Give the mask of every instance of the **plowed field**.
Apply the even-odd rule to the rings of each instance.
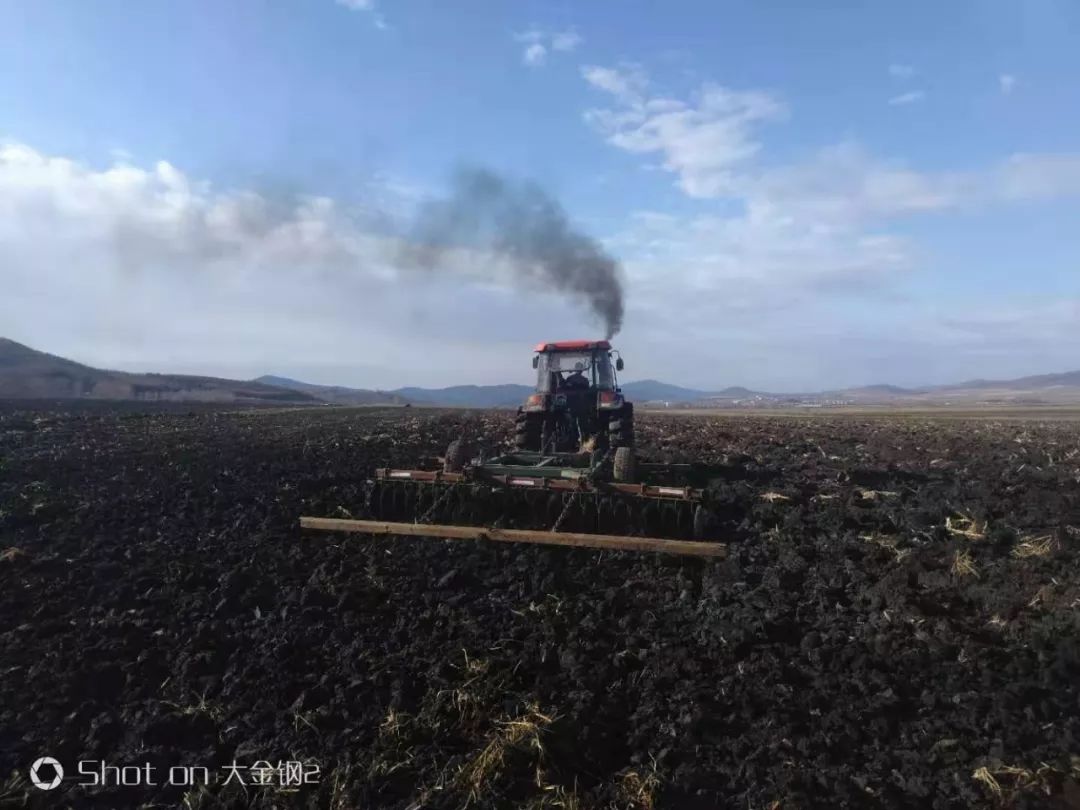
[[[46,807],[621,808],[1080,807],[1080,424],[1068,422],[639,415],[638,442],[643,457],[710,463],[727,561],[497,544],[300,533],[298,516],[350,514],[361,500],[362,480],[377,466],[413,466],[440,453],[464,428],[497,441],[511,435],[511,414],[419,411],[151,412],[105,407],[71,410],[6,406],[0,417],[0,803]],[[59,787],[44,792],[27,780],[30,764],[48,754],[66,769]],[[142,768],[136,784],[80,785],[105,766]],[[288,784],[289,761],[302,762],[309,784]]]

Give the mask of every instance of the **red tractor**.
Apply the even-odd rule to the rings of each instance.
[[[540,343],[535,349],[536,388],[516,414],[515,449],[488,456],[475,454],[464,436],[450,442],[439,469],[378,469],[367,483],[362,520],[301,517],[302,527],[465,539],[476,539],[723,556],[727,547],[710,541],[718,532],[707,492],[711,471],[703,464],[636,461],[633,406],[624,399],[615,375],[624,365],[607,340]]]
[[[517,411],[514,446],[519,450],[546,453],[558,453],[614,449],[634,446],[633,405],[624,399],[615,374],[623,369],[623,361],[607,340],[578,340],[540,343],[535,348],[533,366],[537,371],[536,390]]]

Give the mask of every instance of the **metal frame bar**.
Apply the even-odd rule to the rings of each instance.
[[[562,492],[585,492],[616,493],[648,498],[677,500],[698,501],[702,500],[703,490],[689,487],[683,487],[591,481],[584,477],[566,478],[530,473],[528,468],[516,468],[514,473],[495,474],[486,472],[477,476],[475,468],[470,474],[419,470],[403,470],[386,468],[375,470],[375,480],[388,481],[406,481],[453,484],[474,481],[502,486],[545,489]]]
[[[589,471],[591,464],[591,458],[589,453],[566,453],[548,454],[532,451],[516,451],[487,459],[475,469],[481,469],[493,472],[502,472],[504,468],[522,469],[555,466]],[[695,466],[688,463],[673,463],[638,461],[636,467],[644,473],[690,473]]]
[[[541,531],[518,530],[480,527],[421,524],[311,517],[300,517],[300,528],[334,532],[470,540],[488,540],[498,542],[514,542],[618,550],[657,552],[719,558],[726,557],[728,547],[724,544],[645,537],[632,537]]]

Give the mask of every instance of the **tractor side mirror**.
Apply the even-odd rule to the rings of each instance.
[[[534,369],[538,368],[539,355],[534,355],[532,359],[532,366]]]
[[[624,364],[623,359],[620,357],[616,359],[616,371],[622,371],[624,368]]]

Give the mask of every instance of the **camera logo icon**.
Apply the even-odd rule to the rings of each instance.
[[[60,785],[64,772],[62,765],[54,757],[44,756],[35,760],[30,769],[30,780],[39,789],[49,791]]]

